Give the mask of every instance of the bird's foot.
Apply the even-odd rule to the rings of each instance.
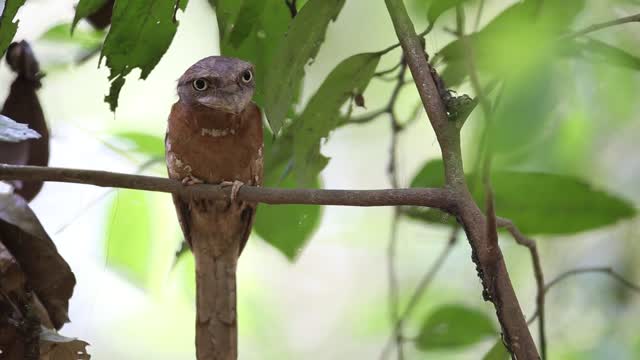
[[[222,181],[219,186],[226,187],[231,186],[231,200],[235,202],[237,198],[237,195],[240,189],[244,184],[243,182],[236,180],[232,181]]]
[[[181,180],[182,184],[185,185],[189,186],[190,185],[200,184],[204,183],[204,181],[200,179],[193,176],[193,175],[189,175],[187,176]]]

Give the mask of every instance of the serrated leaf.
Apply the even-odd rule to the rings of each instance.
[[[496,170],[491,175],[497,215],[511,219],[523,233],[530,235],[543,234],[551,235],[570,234],[594,229],[610,225],[618,221],[635,216],[636,210],[629,202],[616,196],[594,188],[583,180],[572,176],[534,172],[523,172]],[[441,160],[428,161],[411,182],[411,187],[431,187],[444,185],[443,166]],[[484,196],[481,189],[472,195],[482,209]],[[422,216],[423,221],[438,222],[434,212],[430,211],[428,216]],[[428,213],[412,209],[412,217],[417,218]],[[466,175],[468,182],[473,175]]]
[[[497,332],[490,318],[485,314],[477,310],[460,305],[451,304],[444,305],[431,312],[423,322],[420,332],[416,340],[416,344],[417,348],[424,351],[457,348],[463,347],[474,344],[489,336],[495,336]]]
[[[0,141],[11,142],[18,142],[30,139],[37,139],[41,137],[35,130],[29,128],[27,124],[19,123],[3,115],[0,115]]]
[[[298,119],[293,123],[294,155],[294,172],[299,183],[303,184],[316,177],[326,165],[329,160],[320,154],[320,143],[322,139],[328,137],[329,133],[340,124],[340,108],[355,94],[361,94],[366,88],[374,73],[380,59],[380,53],[364,53],[349,57],[336,66],[327,77],[313,96]]]
[[[73,33],[79,20],[88,16],[94,13],[100,9],[108,0],[80,0],[77,5],[75,15],[69,30],[72,34]]]
[[[161,137],[156,136],[145,133],[132,131],[122,132],[115,134],[116,138],[123,140],[131,145],[133,145],[127,151],[133,151],[154,158],[163,158],[165,153],[164,142]]]
[[[482,360],[506,360],[510,359],[510,355],[507,350],[503,343],[502,339],[499,338],[496,342],[487,353],[483,356]]]
[[[142,287],[149,286],[151,265],[151,229],[153,222],[151,215],[151,202],[150,195],[144,192],[131,190],[120,190],[112,202],[106,219],[107,227],[105,242],[105,254],[108,265],[124,275],[134,283]]]
[[[271,91],[265,92],[265,112],[274,133],[278,134],[283,125],[296,96],[300,80],[304,75],[304,67],[314,59],[323,41],[329,23],[337,17],[346,0],[309,0],[293,20],[287,34],[281,41],[271,63],[272,69],[266,74],[265,87]]]
[[[50,28],[39,38],[42,40],[59,43],[66,43],[80,46],[85,49],[94,49],[101,46],[104,37],[104,33],[101,31],[92,30],[86,31],[77,31],[73,33],[73,35],[70,34],[71,24],[67,23],[61,23]]]
[[[240,7],[246,3],[236,0],[211,0],[214,4],[220,32],[220,40],[221,54],[225,56],[237,57],[250,62],[255,66],[255,80],[256,88],[253,100],[264,110],[266,92],[274,91],[266,87],[266,75],[273,70],[272,61],[282,38],[284,38],[291,20],[290,14],[281,0],[246,0],[250,4],[257,1],[262,10],[257,19],[252,23],[247,23],[245,17],[236,16],[240,11]],[[302,78],[297,80],[295,87],[299,89]],[[300,90],[296,90],[293,95],[296,99]]]
[[[277,249],[291,261],[295,259],[308,241],[319,224],[322,211],[321,206],[299,205],[276,205],[260,204],[258,208],[254,225],[255,232],[263,239]],[[273,172],[265,180],[265,186],[270,186],[282,188],[295,188],[296,184],[292,176],[285,177],[281,182],[280,175],[285,171],[284,167],[281,167]],[[315,188],[321,187],[317,178],[311,185]]]
[[[124,77],[137,67],[141,70],[141,78],[145,79],[156,65],[169,47],[177,30],[178,22],[173,21],[175,1],[136,0],[138,1],[117,0],[114,6],[112,18],[112,24],[104,43],[101,56],[106,58],[106,64],[110,69],[111,90],[104,100],[109,103],[110,108],[113,112],[117,107],[119,93],[125,81]],[[179,4],[179,8],[184,11],[188,1],[182,0]]]
[[[19,9],[25,2],[27,0],[6,0],[4,4],[4,8],[0,16],[0,58],[2,57],[7,49],[16,33],[19,21],[12,22]]]

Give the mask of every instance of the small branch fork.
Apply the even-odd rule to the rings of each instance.
[[[508,274],[501,250],[497,243],[497,237],[494,233],[496,224],[489,223],[474,201],[465,180],[460,145],[460,132],[455,122],[449,121],[445,105],[432,75],[421,41],[416,32],[402,0],[385,0],[386,5],[404,53],[405,58],[441,149],[444,166],[445,188],[450,189],[456,196],[456,218],[464,229],[472,249],[472,258],[476,265],[478,275],[482,281],[484,299],[493,302],[502,330],[505,344],[514,357],[520,360],[532,360],[541,359],[529,330]],[[497,220],[493,214],[490,220]]]

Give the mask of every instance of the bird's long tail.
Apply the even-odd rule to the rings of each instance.
[[[203,242],[193,241],[193,249],[196,265],[197,308],[196,329],[197,360],[237,360],[237,322],[236,299],[236,283],[237,247],[232,246],[222,253],[216,256],[212,253],[210,248],[200,248]]]

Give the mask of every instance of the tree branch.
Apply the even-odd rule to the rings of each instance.
[[[564,40],[573,38],[577,37],[606,28],[610,27],[629,23],[634,22],[640,22],[640,14],[636,14],[630,16],[592,25],[580,30],[561,36],[560,39]]]
[[[498,227],[507,229],[517,243],[528,248],[531,256],[533,266],[533,270],[537,288],[536,303],[537,309],[536,311],[539,316],[539,339],[541,352],[543,359],[546,359],[546,350],[547,346],[546,342],[545,319],[545,299],[546,291],[544,281],[544,277],[540,259],[537,249],[536,243],[533,239],[529,238],[522,234],[512,221],[504,218],[497,218],[497,223]]]
[[[456,198],[450,190],[441,188],[392,189],[372,190],[335,190],[313,189],[285,189],[256,187],[243,185],[237,195],[237,199],[245,201],[273,204],[298,204],[321,205],[358,206],[395,206],[399,205],[420,206],[437,208],[450,213],[456,208]],[[165,178],[89,170],[31,166],[21,166],[0,164],[0,180],[25,180],[59,182],[85,184],[106,187],[113,187],[161,192],[179,194],[186,197],[206,198],[214,200],[223,200],[230,199],[231,188],[217,185],[202,184],[186,186],[177,181]]]
[[[505,344],[514,357],[520,360],[539,359],[538,353],[511,283],[500,248],[491,244],[486,234],[487,220],[475,203],[465,182],[460,145],[460,136],[454,122],[448,121],[446,110],[433,79],[426,55],[404,5],[401,0],[385,0],[386,5],[418,90],[441,149],[444,164],[446,188],[453,190],[457,199],[455,212],[458,220],[462,225],[472,248],[472,257],[477,266],[478,275],[482,280],[484,298],[494,304],[497,316],[502,328]]]

